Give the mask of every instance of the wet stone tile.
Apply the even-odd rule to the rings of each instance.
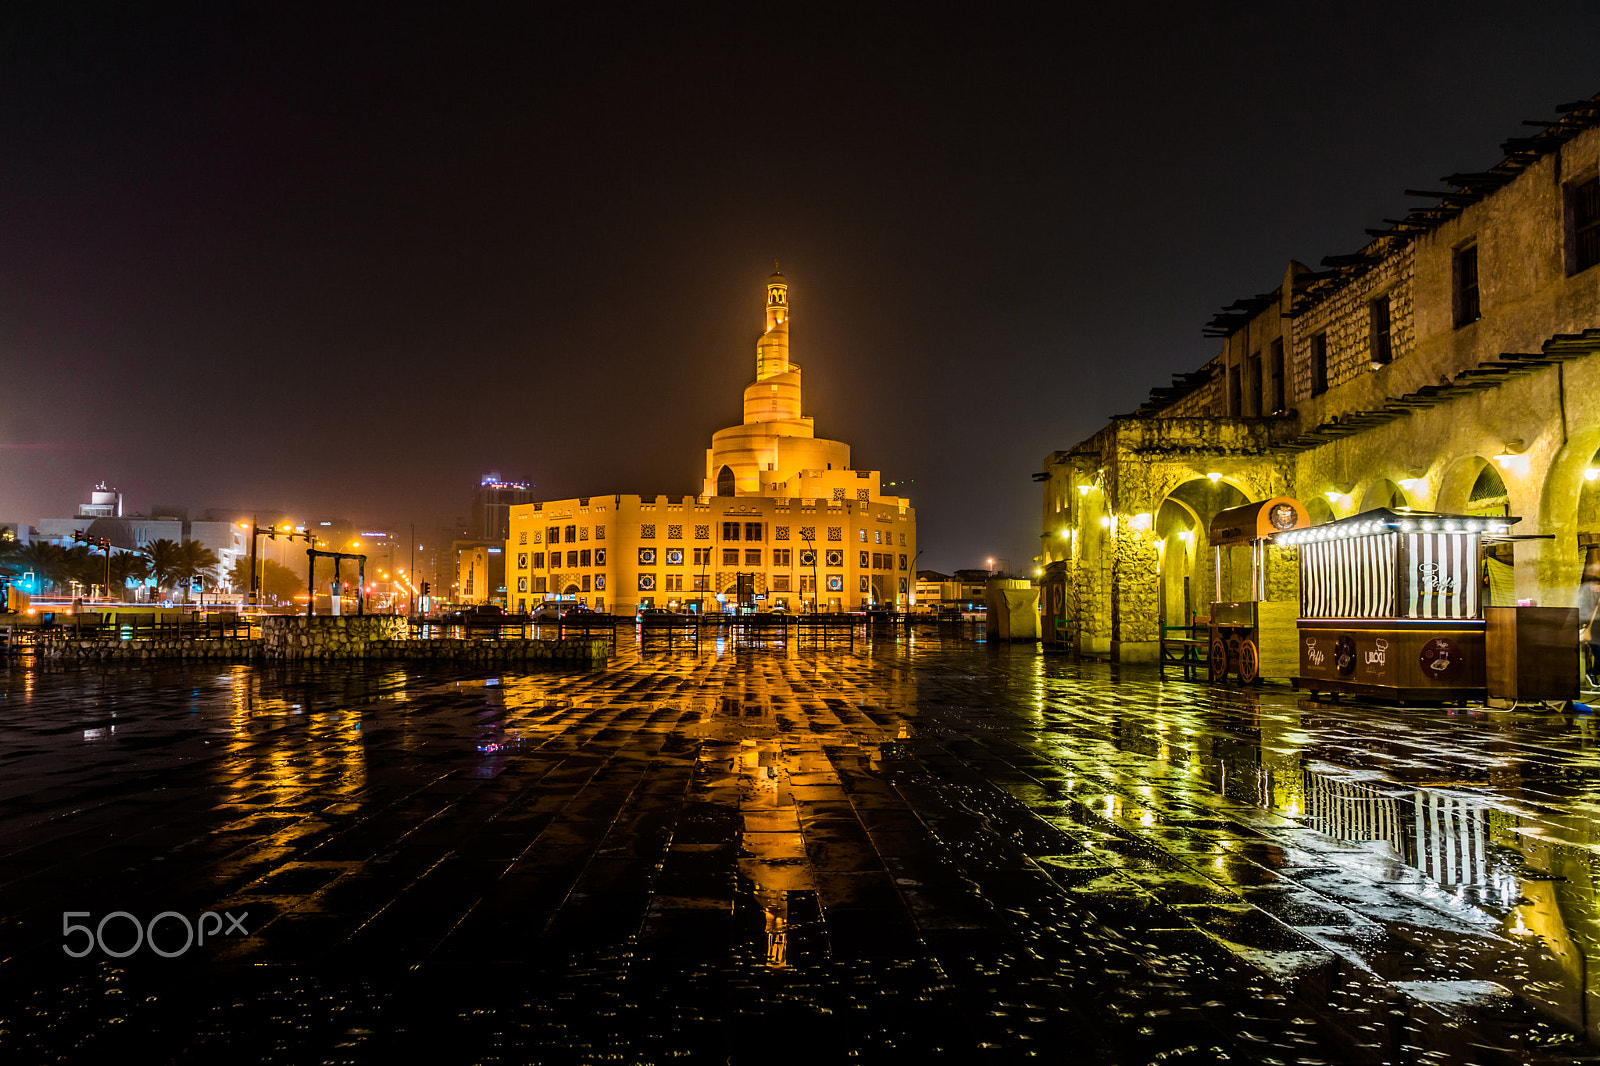
[[[1593,1057],[1574,1021],[1581,974],[1600,944],[1588,829],[1600,807],[1600,767],[1592,724],[1569,716],[1338,704],[1306,708],[1291,689],[1216,687],[1011,647],[894,631],[835,646],[622,646],[604,670],[521,672],[360,664],[298,671],[229,666],[53,671],[0,659],[0,906],[12,932],[0,950],[0,1061],[741,1061],[754,1047],[778,1061],[1017,1061],[1025,1057],[1140,1062],[1517,1062]],[[210,908],[246,914],[249,934],[213,939],[177,958],[64,954],[61,912],[197,915]],[[118,734],[87,741],[114,713]]]

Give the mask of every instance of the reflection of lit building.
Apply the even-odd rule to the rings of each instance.
[[[789,362],[788,283],[776,272],[766,285],[766,329],[757,345],[757,379],[744,390],[744,422],[714,433],[700,496],[607,495],[513,505],[506,549],[507,605],[524,611],[547,596],[570,596],[597,608],[630,613],[637,607],[718,608],[718,598],[735,599],[743,579],[753,606],[841,611],[867,606],[910,607],[915,601],[912,564],[916,557],[915,513],[905,497],[884,495],[879,471],[853,469],[848,444],[815,437],[812,419],[801,414],[800,369]]]

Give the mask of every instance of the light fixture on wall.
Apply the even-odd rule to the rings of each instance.
[[[1495,461],[1504,469],[1510,469],[1525,449],[1525,443],[1520,439],[1505,441],[1502,452],[1495,456]]]
[[[1330,503],[1337,503],[1341,500],[1348,501],[1354,489],[1353,483],[1346,482],[1329,489],[1324,494]]]
[[[1585,470],[1584,475],[1586,481],[1594,481],[1600,477],[1600,469],[1592,466]]]
[[[1218,483],[1224,475],[1221,472],[1214,471],[1206,473],[1206,476],[1213,484]]]
[[[1132,516],[1129,521],[1129,529],[1135,531],[1147,531],[1153,526],[1153,517],[1151,513],[1147,512],[1141,512]]]
[[[1086,497],[1090,491],[1092,487],[1089,483],[1077,485],[1077,489],[1080,495]]]
[[[1178,534],[1179,539],[1187,545],[1192,545],[1194,541],[1195,535],[1192,530],[1181,530]]]

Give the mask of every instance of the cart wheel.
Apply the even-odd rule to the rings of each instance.
[[[1247,638],[1240,643],[1238,654],[1239,658],[1239,680],[1245,684],[1254,684],[1259,678],[1259,655],[1257,647],[1253,639]]]
[[[1213,638],[1210,651],[1210,661],[1211,679],[1215,681],[1225,679],[1228,671],[1228,654],[1226,642],[1222,636],[1218,635]]]

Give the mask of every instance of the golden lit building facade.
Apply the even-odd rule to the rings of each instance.
[[[801,414],[801,371],[789,359],[789,302],[787,281],[775,272],[766,285],[766,328],[757,345],[757,379],[744,390],[744,421],[713,434],[700,495],[680,496],[612,495],[532,502],[512,508],[506,551],[508,608],[521,612],[552,596],[572,597],[602,612],[629,613],[641,608],[715,611],[736,601],[741,574],[757,609],[836,612],[872,608],[909,609],[915,602],[916,519],[908,498],[883,495],[879,471],[852,469],[849,445],[815,436],[812,419]]]

